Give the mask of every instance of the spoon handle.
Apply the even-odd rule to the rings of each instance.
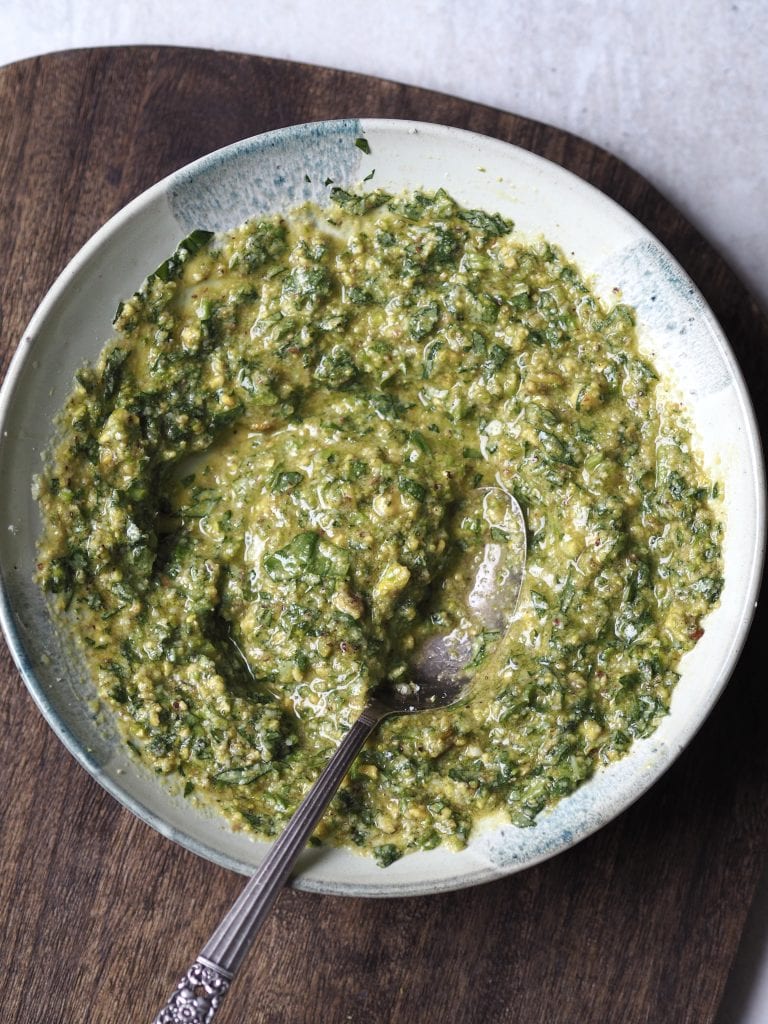
[[[372,698],[346,734],[328,763],[263,861],[189,969],[181,979],[168,1001],[154,1019],[154,1024],[210,1024],[237,970],[269,913],[294,864],[365,741],[375,727],[391,710]]]

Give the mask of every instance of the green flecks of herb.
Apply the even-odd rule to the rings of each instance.
[[[564,613],[568,612],[575,595],[575,586],[572,572],[569,571],[561,591],[559,603],[560,611]]]
[[[411,337],[415,340],[420,340],[429,334],[436,326],[438,322],[440,314],[440,309],[437,303],[433,301],[421,307],[410,317],[409,324],[409,329]]]
[[[96,464],[99,460],[99,443],[96,437],[92,436],[78,436],[73,446],[74,451],[78,454],[86,457],[91,463]]]
[[[183,791],[183,796],[186,797],[190,796],[195,790],[195,783],[188,779],[185,783]]]
[[[70,593],[74,585],[76,573],[80,570],[84,571],[87,565],[87,556],[77,548],[68,555],[53,558],[48,565],[44,577],[44,588],[47,592],[55,594]]]
[[[152,737],[147,746],[147,750],[156,757],[162,758],[168,755],[173,748],[174,744],[174,736],[165,733],[157,732]]]
[[[304,478],[304,474],[298,471],[277,471],[274,475],[271,482],[270,489],[271,493],[284,493],[292,490],[300,484]]]
[[[694,593],[701,594],[709,604],[714,604],[720,597],[724,584],[723,576],[715,575],[700,577],[692,586],[691,589]]]
[[[370,146],[367,140],[363,137],[359,137],[355,139],[355,146],[368,156],[371,152]]]
[[[396,845],[390,843],[377,846],[373,848],[373,854],[374,858],[381,868],[385,868],[389,866],[401,857],[404,853]]]
[[[230,260],[230,267],[234,268],[242,265],[248,272],[253,272],[272,261],[276,260],[286,252],[287,246],[287,230],[284,222],[268,220],[260,220],[249,224],[249,233],[236,248]]]
[[[399,419],[409,406],[401,402],[391,393],[382,391],[383,392],[372,392],[368,397],[370,403],[378,417],[385,420]]]
[[[509,356],[509,351],[498,344],[491,345],[491,347],[483,364],[482,370],[484,379],[489,380],[493,378],[496,374],[505,364]]]
[[[418,430],[411,430],[408,435],[409,441],[422,451],[425,454],[431,454],[432,451],[424,435]]]
[[[354,482],[370,472],[370,467],[368,463],[362,460],[353,459],[349,468],[349,479]]]
[[[669,707],[666,701],[658,697],[642,694],[637,699],[626,715],[629,722],[629,731],[633,736],[642,737],[649,735],[656,727],[660,719],[667,715],[669,711]]]
[[[244,410],[244,406],[240,401],[237,404],[227,409],[217,411],[210,416],[209,422],[211,431],[214,433],[223,427],[230,424],[239,419]]]
[[[420,191],[401,199],[393,201],[389,207],[392,212],[400,214],[411,220],[420,220],[426,209],[434,205],[436,198]]]
[[[328,247],[324,242],[317,242],[310,245],[304,238],[298,243],[297,252],[301,255],[314,262],[319,262],[327,255]]]
[[[574,466],[574,461],[573,457],[565,443],[559,439],[556,435],[544,429],[538,431],[538,437],[541,447],[548,459],[565,465]]]
[[[304,181],[307,183],[311,183],[311,179],[308,174],[305,174],[304,177]]]
[[[455,263],[461,251],[461,240],[457,233],[438,226],[435,230],[435,243],[429,258],[429,268]]]
[[[504,218],[499,214],[489,214],[481,210],[460,210],[457,215],[488,238],[497,237],[510,233],[514,227],[513,222]]]
[[[113,686],[109,693],[110,698],[117,703],[124,706],[128,701],[128,692],[123,682],[119,682]],[[110,666],[116,664],[110,662]]]
[[[322,577],[330,577],[342,579],[349,574],[350,560],[349,552],[324,539],[319,538],[313,559],[310,565],[310,571]]]
[[[405,248],[400,269],[403,277],[417,277],[424,273],[437,270],[448,265],[455,266],[462,252],[462,236],[458,233],[438,225],[428,230],[421,232],[414,244],[409,244]]]
[[[372,180],[375,174],[375,168],[370,171],[370,173],[363,178],[364,183]]]
[[[475,536],[478,537],[482,530],[483,518],[479,515],[466,515],[462,517],[460,524],[460,530]]]
[[[431,376],[438,354],[443,347],[443,342],[436,339],[426,344],[423,355],[423,365],[422,378],[427,379]]]
[[[478,306],[481,322],[488,324],[492,324],[497,322],[499,314],[499,306],[496,300],[488,294],[484,294],[478,298]]]
[[[630,575],[628,581],[625,594],[625,599],[629,604],[633,604],[642,593],[645,590],[651,586],[651,568],[647,561],[640,559],[636,564],[634,569]]]
[[[341,389],[352,383],[358,375],[358,368],[349,350],[343,346],[337,345],[322,356],[313,374],[314,378],[333,389]]]
[[[244,367],[237,372],[236,384],[252,396],[253,404],[260,406],[270,406],[277,405],[279,400],[270,387],[268,383],[261,379],[256,371],[252,371]]]
[[[202,229],[195,229],[178,246],[178,250],[185,250],[189,256],[193,256],[205,246],[213,236],[214,232]]]
[[[391,195],[381,190],[376,190],[362,194],[358,194],[347,191],[339,187],[331,189],[331,200],[347,212],[353,215],[363,215],[383,205],[391,199]]]
[[[610,390],[611,391],[615,391],[618,385],[618,369],[614,364],[610,363],[605,366],[602,372]]]
[[[126,659],[131,664],[137,664],[142,660],[131,640],[125,637],[121,642],[120,647],[121,652]]]
[[[494,644],[501,635],[501,631],[497,630],[483,630],[476,639],[475,643],[473,656],[467,667],[471,669],[477,668],[488,656]]]
[[[300,305],[314,304],[320,299],[329,295],[331,288],[331,278],[325,267],[321,266],[306,267],[302,266],[293,269],[285,278],[282,288],[282,294],[295,296]]]
[[[321,332],[338,331],[342,330],[347,326],[350,316],[346,313],[341,313],[328,316],[317,322],[317,327]]]
[[[398,477],[398,487],[401,492],[421,503],[425,502],[427,495],[427,491],[424,486],[406,475],[400,474]]]
[[[618,325],[630,328],[635,327],[635,316],[633,310],[629,307],[621,303],[619,303],[610,311],[604,322],[604,326],[609,326]]]
[[[448,771],[449,778],[457,782],[468,784],[477,784],[483,767],[482,762],[478,759],[474,759],[470,761],[462,764],[452,766]]]
[[[546,597],[538,591],[530,590],[530,597],[531,603],[538,616],[545,616],[549,609],[549,603]]]
[[[463,450],[463,456],[465,459],[478,460],[482,460],[483,458],[482,452],[478,449],[470,447],[465,447]]]
[[[118,393],[122,379],[124,366],[129,354],[127,350],[117,347],[111,350],[106,358],[102,378],[103,395],[106,400],[111,401]]]
[[[359,305],[367,305],[372,304],[374,300],[372,294],[368,291],[357,286],[352,286],[346,292],[346,297],[352,304]]]
[[[271,762],[261,762],[254,765],[226,769],[218,773],[213,776],[213,782],[217,784],[228,785],[235,785],[239,786],[246,785],[254,781],[271,770],[272,766]]]
[[[241,814],[250,828],[261,835],[272,836],[276,834],[276,827],[274,819],[269,816],[243,810]]]
[[[496,526],[492,526],[490,529],[490,536],[493,541],[500,544],[504,544],[509,542],[510,537],[508,532]]]
[[[186,261],[202,249],[213,236],[214,232],[198,229],[192,232],[179,243],[175,252],[156,269],[147,279],[147,283],[150,284],[157,279],[165,283],[178,277]]]
[[[645,626],[651,621],[650,613],[642,609],[626,607],[616,616],[614,624],[614,633],[616,637],[625,648],[632,646],[638,639]]]
[[[671,496],[676,500],[680,500],[689,492],[690,488],[688,483],[683,476],[676,471],[671,471],[668,475],[666,483]]]
[[[269,576],[276,581],[286,581],[296,579],[308,571],[316,552],[318,535],[309,531],[296,535],[289,544],[264,559],[264,567]]]
[[[519,292],[508,299],[508,304],[513,310],[524,311],[533,307],[533,301],[528,291]]]
[[[639,672],[634,671],[632,672],[623,674],[618,678],[619,686],[624,690],[632,690],[637,688],[641,681],[641,677]]]
[[[349,570],[349,553],[312,532],[304,532],[294,537],[290,543],[273,554],[265,557],[263,562],[266,573],[275,581],[282,582],[298,579],[308,573],[323,577],[345,578]]]
[[[643,360],[638,359],[632,361],[632,367],[640,379],[646,382],[658,380],[658,376],[654,369],[649,364]]]

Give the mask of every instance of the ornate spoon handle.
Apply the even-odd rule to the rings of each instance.
[[[235,974],[267,916],[279,892],[285,883],[297,858],[303,849],[364,742],[381,719],[393,711],[373,698],[346,734],[330,760],[255,873],[180,982],[166,1004],[156,1016],[154,1024],[210,1024]]]

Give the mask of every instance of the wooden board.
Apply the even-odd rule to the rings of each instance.
[[[616,821],[568,853],[514,877],[468,891],[432,897],[377,901],[322,897],[286,891],[218,1020],[225,1024],[445,1024],[575,1024],[712,1022],[768,846],[768,768],[764,736],[768,712],[758,643],[768,624],[763,610],[728,691],[698,736],[664,779]],[[0,351],[3,369],[27,322],[53,279],[98,226],[153,181],[212,149],[246,136],[293,123],[346,116],[391,116],[440,122],[498,136],[559,162],[603,189],[648,226],[673,252],[699,285],[731,339],[760,410],[767,409],[768,323],[729,269],[691,225],[636,173],[593,145],[542,124],[449,97],[362,76],[278,61],[202,51],[142,47],[68,52],[0,69],[0,209],[5,252],[0,280]],[[2,1020],[7,1024],[148,1022],[243,881],[170,844],[115,803],[72,760],[40,717],[3,649],[0,753],[0,906],[3,962]]]

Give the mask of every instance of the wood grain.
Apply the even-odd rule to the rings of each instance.
[[[764,728],[768,713],[758,641],[768,624],[762,610],[726,695],[692,744],[659,784],[616,821],[570,852],[514,877],[465,892],[425,898],[371,901],[285,892],[221,1017],[222,1024],[443,1024],[573,1024],[712,1022],[768,845],[768,778]],[[512,141],[568,167],[622,203],[668,246],[697,282],[731,339],[760,411],[765,438],[768,323],[730,270],[690,224],[635,172],[586,141],[514,115],[402,85],[298,64],[203,51],[143,47],[69,52],[23,62],[0,70],[0,210],[6,243],[0,287],[0,357],[4,366],[28,320],[54,277],[100,224],[150,183],[204,153],[250,134],[302,121],[345,116],[397,116],[457,125]],[[239,888],[242,880],[171,845],[116,804],[71,759],[38,714],[4,648],[0,660],[1,822],[2,1020],[8,1024],[147,1021]]]

